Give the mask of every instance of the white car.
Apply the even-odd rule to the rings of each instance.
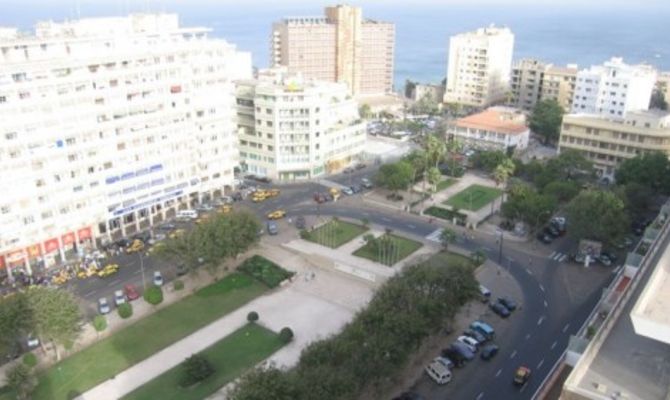
[[[117,307],[122,304],[126,303],[126,298],[124,292],[121,290],[116,290],[114,293],[114,301]]]
[[[354,194],[353,190],[351,188],[347,187],[341,189],[342,193],[346,193],[345,194],[350,196]]]
[[[464,336],[459,336],[457,340],[465,345],[474,353],[478,350],[479,342],[478,342],[474,339],[470,337],[463,335]]]
[[[162,286],[164,282],[162,275],[160,271],[154,271],[153,276],[153,284],[156,286]]]
[[[98,311],[102,314],[108,314],[111,310],[106,298],[103,297],[98,299]]]

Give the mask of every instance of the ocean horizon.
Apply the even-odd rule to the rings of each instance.
[[[394,3],[386,4],[363,4],[363,17],[396,23],[395,87],[399,91],[407,79],[424,83],[439,83],[446,74],[449,36],[493,24],[509,27],[515,35],[514,59],[534,58],[557,65],[576,64],[581,68],[602,63],[612,57],[622,57],[626,63],[648,63],[663,71],[670,70],[670,9],[641,8],[633,12],[629,9],[571,8],[556,6],[465,5],[453,6],[435,4],[407,7]],[[0,15],[0,26],[13,26],[30,31],[36,21],[50,19],[58,21],[78,17],[117,16],[135,12],[177,12],[183,26],[203,26],[213,29],[212,36],[224,39],[237,45],[240,50],[252,52],[253,64],[260,68],[268,67],[270,47],[269,41],[272,22],[288,16],[307,16],[322,15],[323,7],[317,3],[306,5],[292,3],[267,5],[262,7],[191,2],[176,2],[151,6],[119,1],[75,4],[72,0],[31,8],[29,3],[10,3]]]

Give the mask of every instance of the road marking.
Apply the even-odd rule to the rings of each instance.
[[[488,252],[492,252],[494,250],[488,247],[484,246],[481,248]]]
[[[546,317],[542,316],[538,319],[538,323],[537,324],[538,326],[542,324],[544,320],[544,318]]]
[[[411,224],[408,224],[408,227],[411,229],[416,229],[416,226]]]
[[[547,308],[548,306],[548,304],[546,300],[544,300],[544,307]]]
[[[495,377],[497,377],[501,374],[502,370],[503,369],[500,369],[496,372]]]
[[[141,273],[141,269],[138,269],[134,271],[134,272],[132,273],[136,275]]]
[[[390,219],[386,217],[382,217],[381,219],[386,222],[390,222],[391,221]]]
[[[105,286],[109,287],[114,286],[120,283],[122,281],[120,280],[115,280],[110,282]]]
[[[563,254],[558,261],[560,262],[564,262],[567,257],[567,255],[565,254]]]
[[[87,297],[95,293],[95,290],[91,290],[93,291],[87,292],[85,295],[84,293],[84,297]]]
[[[545,289],[543,285],[541,284],[539,284],[539,286],[542,292],[545,292]]]
[[[525,268],[526,272],[530,275],[532,275],[532,271],[528,268]]]
[[[510,359],[512,359],[516,356],[517,352],[515,349],[511,354],[510,357]]]
[[[528,383],[525,383],[520,390],[520,392],[523,392],[528,385]]]
[[[526,340],[530,339],[531,335],[532,334],[526,334],[525,338]]]
[[[557,341],[554,341],[551,346],[550,348],[551,348],[552,351],[556,346],[557,344]]]
[[[562,330],[563,334],[564,333],[568,330],[570,324],[568,324],[570,323],[566,324]]]
[[[548,258],[552,258],[556,255],[556,251],[552,252],[548,257]]]
[[[368,212],[362,212],[362,214],[366,216],[370,216],[370,213]]]
[[[537,368],[538,369],[540,369],[544,362],[544,359],[543,359],[538,363]]]
[[[476,400],[479,400],[483,397],[484,393],[484,392],[480,392],[476,398]]]

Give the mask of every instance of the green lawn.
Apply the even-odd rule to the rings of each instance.
[[[189,388],[183,388],[178,385],[179,378],[181,374],[181,365],[176,366],[122,398],[126,400],[151,400],[155,399],[166,400],[199,400],[205,398],[266,358],[283,346],[278,334],[256,324],[248,324],[224,338],[200,353],[211,363],[215,370],[214,374],[203,381]],[[185,358],[191,354],[185,354]]]
[[[439,192],[451,186],[459,180],[452,178],[446,178],[438,183],[437,186],[436,191]]]
[[[240,273],[234,273],[219,281],[201,289],[194,294],[148,316],[107,338],[73,355],[38,375],[39,383],[32,399],[56,400],[69,399],[74,393],[82,393],[175,342],[250,301],[268,290],[266,286],[258,282],[251,277]]]
[[[353,255],[371,260],[385,265],[390,266],[405,258],[423,246],[421,243],[399,236],[391,234],[392,235],[385,234],[375,240],[375,242],[369,242],[354,252]],[[388,246],[384,246],[378,243],[390,237],[392,245]]]
[[[456,253],[450,252],[440,252],[435,254],[425,261],[426,264],[433,265],[447,266],[460,263],[472,266],[474,269],[476,266],[471,259],[465,256]]]
[[[472,211],[476,211],[488,204],[502,193],[502,191],[498,189],[475,184],[473,184],[462,191],[450,197],[444,204],[460,209],[466,209]]]
[[[364,226],[347,222],[331,220],[327,223],[315,229],[304,234],[303,239],[305,239],[332,248],[336,248],[350,241],[356,237],[366,232],[368,229]]]
[[[248,274],[272,288],[277,287],[283,280],[290,278],[294,273],[287,271],[268,259],[259,255],[254,255],[242,263],[238,268],[239,270]]]

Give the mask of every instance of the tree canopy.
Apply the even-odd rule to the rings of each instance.
[[[408,162],[403,160],[395,163],[387,164],[382,165],[375,176],[375,181],[377,185],[395,192],[406,189],[412,181],[413,175],[413,166]]]
[[[596,240],[606,244],[616,243],[623,238],[630,225],[630,221],[625,209],[624,202],[613,192],[601,190],[583,190],[567,205],[567,213],[570,226],[569,234],[577,240],[585,239]]]
[[[546,99],[538,102],[532,111],[529,121],[529,128],[535,133],[541,135],[546,143],[554,142],[558,140],[564,111],[560,104],[555,99]]]
[[[557,203],[553,197],[540,193],[535,189],[529,185],[524,183],[516,183],[509,188],[507,201],[503,203],[501,211],[504,216],[515,221],[521,221],[531,227],[531,229],[536,230],[548,220],[556,209]]]
[[[617,184],[624,185],[634,182],[641,184],[648,187],[656,193],[670,194],[670,162],[667,155],[661,152],[651,152],[634,157],[623,161],[615,172],[615,176]]]
[[[662,110],[667,111],[668,109],[668,104],[663,91],[656,88],[652,93],[652,95],[650,99],[650,103],[649,108]]]

